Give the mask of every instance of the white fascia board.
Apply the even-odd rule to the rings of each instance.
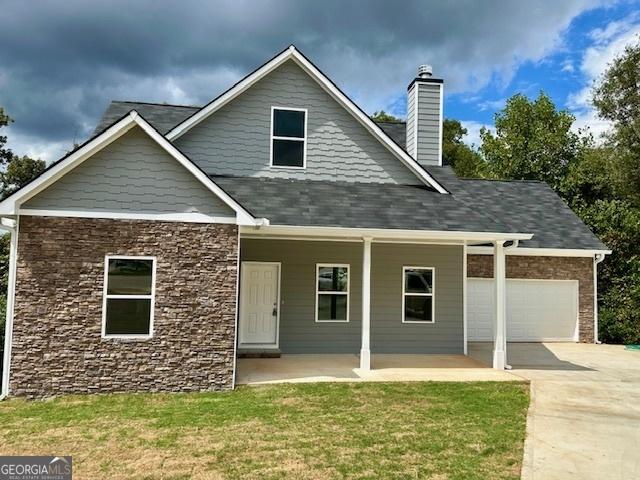
[[[595,255],[606,255],[611,254],[611,250],[577,249],[563,249],[541,248],[535,248],[517,247],[506,249],[505,251],[507,255],[526,256],[546,256],[569,257],[592,257]],[[493,255],[493,247],[471,246],[468,249],[468,254],[481,255]]]
[[[95,211],[61,210],[47,210],[20,208],[20,215],[25,216],[59,217],[82,218],[112,219],[125,220],[144,220],[170,222],[199,223],[213,223],[236,224],[237,220],[235,216],[224,217],[222,216],[212,216],[200,213],[193,212],[177,213],[154,213],[132,212]]]
[[[441,185],[408,154],[390,139],[376,123],[372,120],[345,95],[319,70],[292,45],[274,58],[239,82],[229,90],[167,133],[165,137],[171,141],[177,138],[238,96],[248,89],[259,80],[288,60],[293,60],[354,117],[377,139],[385,146],[414,173],[417,177],[440,193],[445,194],[450,193]]]
[[[479,232],[445,231],[434,231],[387,229],[353,228],[333,227],[299,226],[267,225],[260,227],[240,227],[241,234],[251,235],[255,238],[262,236],[276,237],[281,235],[288,236],[308,237],[311,241],[315,237],[355,238],[370,237],[376,240],[393,239],[400,240],[404,239],[411,240],[445,240],[478,241],[488,242],[495,241],[527,240],[532,238],[534,234],[523,233]]]
[[[127,115],[100,135],[95,138],[75,151],[28,184],[5,199],[0,204],[0,215],[16,215],[19,205],[23,203],[63,176],[85,160],[123,135],[136,125],[134,119],[131,115]]]

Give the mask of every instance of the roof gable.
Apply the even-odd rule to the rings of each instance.
[[[185,120],[170,130],[165,136],[172,142],[197,125],[234,99],[245,92],[258,81],[287,61],[292,60],[344,108],[400,161],[423,182],[433,188],[440,193],[448,193],[446,189],[436,181],[433,177],[396,143],[327,77],[292,45],[237,83],[231,88]]]
[[[16,215],[21,205],[57,181],[85,161],[127,133],[134,127],[138,126],[163,149],[190,172],[197,180],[218,197],[236,213],[238,224],[263,224],[263,219],[256,219],[237,202],[232,198],[185,156],[160,134],[145,120],[135,111],[131,111],[100,134],[94,137],[72,152],[50,166],[38,177],[0,202],[0,214],[7,215]]]

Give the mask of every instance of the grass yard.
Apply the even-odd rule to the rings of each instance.
[[[328,383],[242,387],[232,392],[191,394],[129,394],[64,397],[48,401],[11,400],[0,403],[0,452],[4,455],[52,454],[73,456],[75,478],[156,478],[171,479],[194,478],[285,478],[308,479],[354,478],[519,479],[529,396],[528,384],[515,382],[435,383]]]

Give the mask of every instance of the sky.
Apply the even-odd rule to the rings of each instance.
[[[0,0],[0,104],[15,122],[4,131],[14,152],[53,162],[90,135],[110,100],[129,100],[194,105],[206,103],[287,46],[293,43],[368,113],[381,109],[403,118],[406,111],[406,88],[420,64],[432,64],[434,76],[445,79],[444,117],[461,120],[468,130],[467,143],[478,145],[480,126],[491,128],[495,114],[512,94],[521,93],[533,98],[543,89],[560,108],[570,110],[576,117],[575,128],[588,128],[596,136],[607,130],[607,124],[597,118],[590,104],[590,89],[609,63],[640,35],[640,0],[541,0],[526,2],[511,0],[405,1],[371,0],[232,0],[226,1],[167,0],[58,0]]]

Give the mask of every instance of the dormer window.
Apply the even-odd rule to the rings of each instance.
[[[306,165],[306,134],[307,110],[303,109],[272,107],[271,132],[271,166],[279,168],[294,168],[303,169]]]

